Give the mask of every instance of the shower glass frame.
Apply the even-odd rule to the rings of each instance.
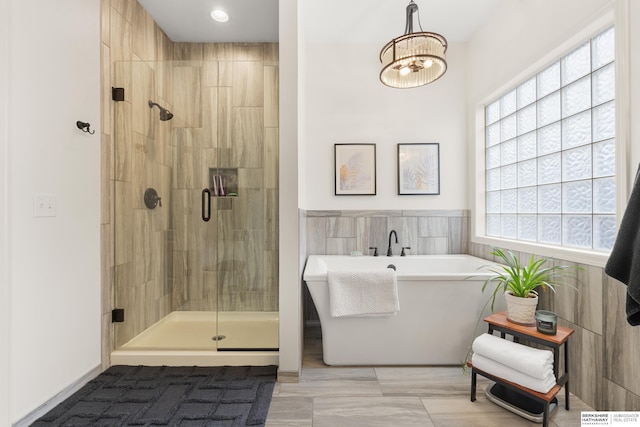
[[[176,326],[197,317],[198,323],[191,323],[188,330],[179,332],[178,345],[162,338],[158,346],[164,350],[278,350],[278,250],[277,125],[269,127],[265,111],[273,102],[264,99],[260,105],[243,105],[243,98],[260,68],[267,74],[275,74],[277,95],[277,62],[257,61],[123,61],[114,63],[113,76],[115,87],[125,87],[125,101],[113,101],[113,137],[114,307],[125,309],[125,322],[114,324],[114,344],[117,349],[137,336],[148,334],[169,316],[177,319]],[[230,186],[226,193],[210,196],[211,220],[202,221],[203,189],[212,189],[212,179],[222,175]],[[144,192],[152,187],[160,199],[152,210],[145,205]],[[195,344],[186,337],[201,329],[206,336]],[[274,91],[263,80],[260,84],[264,98]],[[173,114],[169,120],[160,120],[162,109]]]

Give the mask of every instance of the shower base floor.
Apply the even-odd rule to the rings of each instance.
[[[279,320],[277,312],[207,312],[180,311],[171,313],[151,326],[128,342],[111,353],[111,365],[192,366],[231,366],[248,365],[257,366],[278,364],[278,351],[273,349],[278,349],[278,328]],[[225,338],[213,340],[221,335]],[[217,320],[219,324],[216,329]]]

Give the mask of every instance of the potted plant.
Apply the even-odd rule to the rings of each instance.
[[[493,311],[496,299],[500,295],[505,294],[507,309],[507,319],[515,323],[527,325],[535,324],[534,318],[538,300],[538,290],[548,289],[555,292],[554,286],[562,284],[576,288],[562,280],[568,276],[560,271],[568,269],[570,266],[559,265],[544,267],[548,260],[544,258],[536,260],[533,254],[527,264],[523,264],[513,252],[494,248],[491,253],[499,259],[500,265],[484,267],[496,275],[485,280],[482,291],[494,285],[489,298],[491,305],[491,311]]]

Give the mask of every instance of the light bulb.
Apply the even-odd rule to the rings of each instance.
[[[223,23],[229,21],[229,15],[225,12],[221,10],[217,9],[211,12],[211,16],[213,20]]]
[[[400,68],[399,72],[401,76],[405,76],[409,74],[410,72],[410,68],[407,66],[402,66],[404,67]]]
[[[433,60],[431,59],[426,59],[428,60],[424,61],[424,67],[426,68],[430,68],[433,64]]]

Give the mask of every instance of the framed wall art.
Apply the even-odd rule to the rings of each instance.
[[[439,143],[412,143],[410,144],[398,144],[398,154],[397,158],[398,164],[398,195],[440,195],[440,172],[439,149]]]
[[[359,144],[334,144],[335,174],[335,195],[376,195],[376,144]]]

